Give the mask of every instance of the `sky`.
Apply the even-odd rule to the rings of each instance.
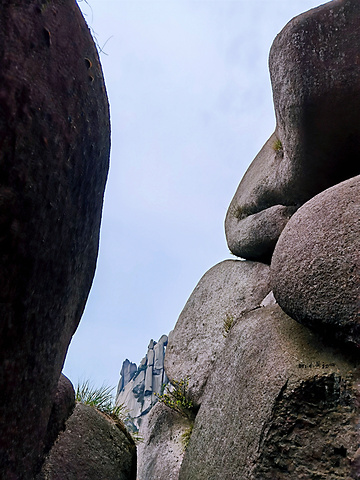
[[[275,122],[268,66],[268,55],[273,39],[291,18],[323,3],[315,0],[85,0],[78,2],[98,46],[110,104],[112,131],[111,163],[105,196],[97,270],[83,317],[70,345],[63,372],[75,384],[89,379],[95,386],[117,386],[122,363],[126,358],[138,364],[146,353],[150,339],[157,340],[172,330],[188,298],[203,274],[214,265],[233,256],[228,250],[224,233],[224,220],[228,206],[245,171],[275,128]]]

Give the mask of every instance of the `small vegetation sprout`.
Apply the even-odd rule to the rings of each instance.
[[[181,440],[184,450],[186,450],[189,444],[191,436],[193,429],[194,424],[192,421],[190,425],[181,436]]]
[[[273,147],[274,151],[277,152],[281,152],[283,150],[283,146],[281,140],[279,139],[277,139],[274,144]]]
[[[226,315],[223,322],[223,335],[225,339],[233,326],[234,322],[234,318],[232,314],[226,313]]]
[[[232,212],[233,216],[239,220],[240,220],[246,217],[246,213],[245,213],[243,208],[239,205],[237,205],[233,207]]]

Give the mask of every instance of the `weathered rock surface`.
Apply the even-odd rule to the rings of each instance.
[[[123,364],[120,373],[120,380],[118,386],[118,392],[125,388],[125,387],[131,380],[137,371],[137,367],[136,364],[131,362],[127,359],[123,362]]]
[[[243,312],[257,307],[271,289],[270,284],[269,269],[267,265],[255,262],[234,260],[227,260],[216,265],[207,272],[198,283],[181,313],[174,329],[169,335],[169,341],[165,357],[165,370],[170,381],[188,378],[189,382],[189,394],[195,403],[200,403],[205,386],[215,360],[224,347],[226,334],[225,327],[226,322],[236,322],[238,318]]]
[[[75,407],[75,392],[72,384],[68,378],[62,374],[61,375],[58,384],[55,396],[53,400],[53,404],[49,421],[45,441],[45,452],[49,451],[61,431],[65,430],[65,424],[70,415],[72,414]]]
[[[190,427],[190,421],[179,414],[173,411],[161,403],[157,403],[146,418],[140,429],[140,433],[144,441],[138,445],[138,465],[137,480],[177,480],[179,476],[179,471],[185,451],[183,436]]]
[[[111,418],[101,413],[94,408],[80,404],[77,404],[73,413],[66,423],[66,430],[61,434],[52,449],[43,466],[42,471],[36,480],[101,480],[136,480],[136,449],[133,442],[119,427]]]
[[[32,479],[41,456],[54,395],[68,345],[81,317],[92,281],[96,263],[104,186],[107,176],[109,152],[109,111],[102,73],[96,48],[75,0],[51,1],[10,1],[2,2],[0,13],[0,157],[0,368],[0,469],[2,477],[8,480]]]
[[[293,318],[328,335],[331,331],[335,336],[360,348],[360,175],[328,189],[304,204],[292,218],[279,238],[273,257],[271,266],[274,294],[281,307]]]
[[[277,136],[273,134],[253,161],[245,174],[230,204],[225,221],[225,230],[228,246],[231,252],[240,257],[269,262],[277,240],[290,217],[296,210],[297,206],[290,206],[282,194],[283,184],[282,176],[277,173],[283,168],[283,149],[276,149]]]
[[[231,251],[240,257],[269,261],[278,236],[293,211],[315,195],[335,184],[359,174],[360,166],[354,159],[360,156],[360,66],[358,59],[360,48],[360,3],[356,0],[333,0],[290,21],[275,39],[271,49],[269,62],[277,124],[275,133],[266,144],[246,173],[230,205],[225,224],[228,244]]]
[[[286,315],[279,306],[275,305],[257,309],[246,314],[236,323],[228,337],[221,356],[217,360],[207,384],[201,407],[196,418],[193,433],[181,467],[179,479],[184,480],[211,480],[226,479],[257,480],[330,479],[355,478],[355,458],[360,438],[358,429],[359,415],[358,407],[359,393],[359,363],[348,360],[321,343],[315,334]]]
[[[145,417],[156,403],[158,400],[156,395],[161,393],[164,385],[168,384],[168,380],[164,368],[164,364],[165,350],[168,343],[168,339],[167,335],[162,335],[157,343],[153,339],[149,342],[147,354],[140,363],[138,367],[127,360],[123,362],[116,400],[117,405],[123,404],[128,412],[129,416],[126,424],[130,430],[138,430]],[[129,369],[131,369],[131,378],[129,375]]]

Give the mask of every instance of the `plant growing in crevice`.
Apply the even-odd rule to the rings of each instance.
[[[181,442],[185,452],[189,444],[190,440],[194,425],[194,423],[195,422],[191,421],[190,425],[181,436]]]
[[[223,336],[225,339],[233,326],[235,320],[232,314],[226,313],[226,315],[223,321]]]
[[[155,394],[159,401],[163,403],[171,409],[191,421],[193,421],[196,414],[196,410],[192,401],[189,396],[188,391],[188,385],[189,381],[187,377],[178,381],[173,379],[172,385],[166,385],[166,391],[162,394]]]
[[[116,405],[113,396],[114,387],[103,385],[101,387],[97,388],[92,385],[89,380],[77,384],[75,396],[76,402],[95,408],[99,411],[112,419],[120,430],[130,439],[135,443],[141,442],[141,437],[135,432],[131,432],[126,428],[125,424],[128,414],[124,404]]]
[[[273,145],[273,148],[275,152],[281,152],[283,151],[283,147],[282,143],[280,139],[276,139],[276,140]]]
[[[233,206],[232,211],[232,215],[239,220],[240,220],[246,217],[247,216],[244,210],[240,205],[235,205],[237,206]]]

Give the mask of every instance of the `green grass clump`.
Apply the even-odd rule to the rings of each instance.
[[[115,405],[113,398],[114,387],[111,387],[103,385],[99,388],[96,388],[87,380],[82,383],[77,385],[75,398],[77,402],[97,408],[100,411],[105,414],[119,418],[125,417],[125,410],[123,405]]]
[[[247,216],[244,210],[245,209],[238,205],[237,205],[233,207],[232,211],[232,215],[239,220],[241,220]]]
[[[167,406],[184,417],[188,418],[191,421],[193,421],[195,417],[195,411],[193,403],[188,394],[188,385],[189,381],[187,378],[178,381],[174,380],[172,382],[172,387],[167,385],[165,393],[159,395],[155,394],[160,402],[164,403]]]
[[[98,388],[94,387],[89,380],[77,384],[75,398],[76,402],[95,408],[115,421],[116,424],[123,432],[130,439],[137,444],[141,439],[137,432],[129,432],[125,425],[125,422],[128,416],[128,412],[125,408],[124,404],[116,405],[113,396],[113,392],[115,387],[111,387],[104,385]]]
[[[279,139],[277,139],[274,144],[273,147],[273,148],[275,152],[279,152],[283,150],[283,146],[281,140]]]
[[[181,440],[184,450],[186,450],[189,444],[191,436],[193,429],[194,424],[192,421],[188,429],[186,429],[184,433],[181,436]]]
[[[223,334],[224,338],[226,338],[232,327],[234,323],[234,317],[230,314],[227,313],[223,322]]]

